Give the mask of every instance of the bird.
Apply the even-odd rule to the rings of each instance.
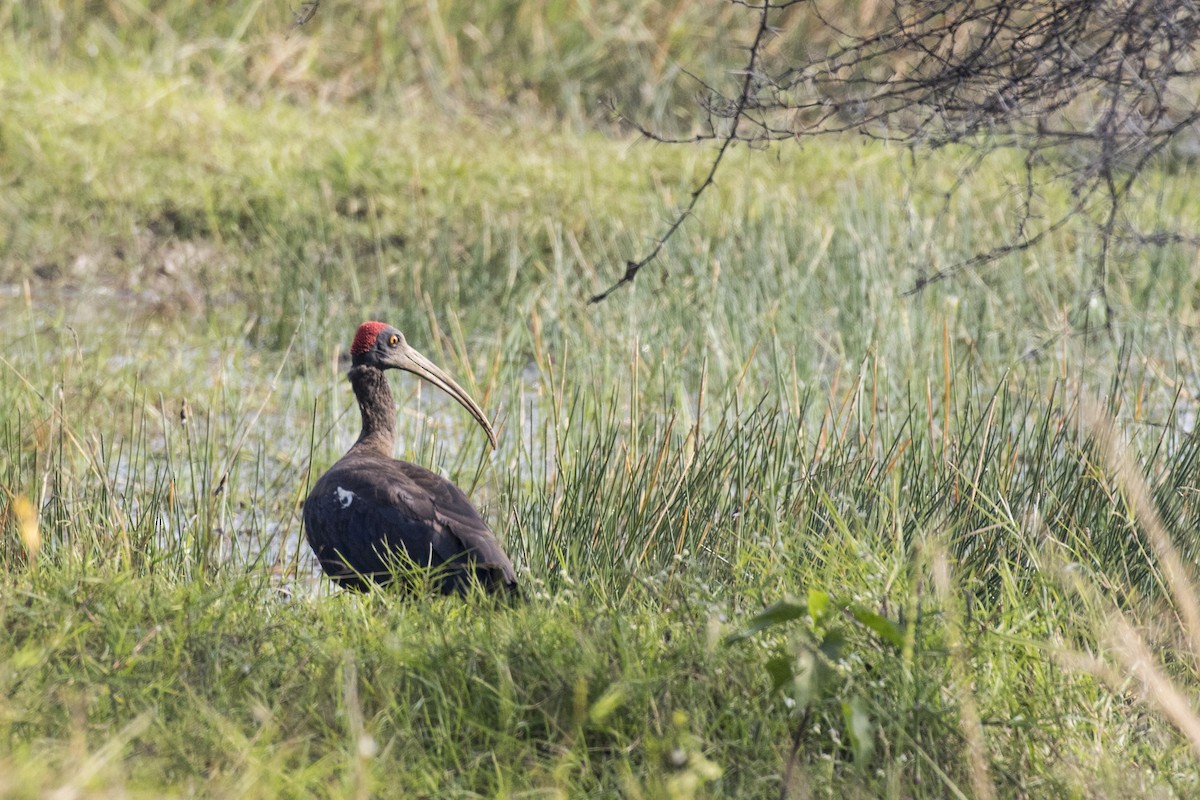
[[[409,345],[400,331],[384,322],[368,321],[360,325],[352,342],[349,378],[363,419],[360,435],[349,451],[316,481],[302,508],[306,538],[326,574],[338,585],[360,591],[393,583],[413,585],[415,576],[426,574],[441,594],[465,594],[475,582],[490,594],[516,594],[518,586],[515,568],[496,537],[463,492],[450,481],[418,465],[392,458],[395,438],[395,402],[384,370],[397,369],[412,373],[446,392],[471,413],[484,431],[493,450],[497,445],[496,432],[476,402],[441,369]]]

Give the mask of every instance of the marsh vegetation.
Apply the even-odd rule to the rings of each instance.
[[[729,8],[637,2],[328,3],[299,31],[282,5],[71,2],[0,5],[0,756],[0,796],[773,797],[1189,796],[1196,794],[1198,641],[1190,603],[1200,492],[1196,412],[1200,259],[1184,245],[1122,248],[1112,262],[1106,324],[1083,326],[1078,311],[1093,278],[1089,243],[1064,232],[961,277],[906,295],[921,270],[960,261],[1005,234],[1014,196],[1002,159],[974,172],[949,209],[940,190],[963,172],[952,148],[915,167],[907,152],[844,138],[766,152],[731,151],[717,185],[663,256],[662,268],[597,306],[585,302],[655,235],[706,169],[710,150],[649,146],[612,124],[595,102],[604,91],[665,125],[685,125],[688,98],[669,83],[679,63],[716,70],[737,62]],[[376,317],[391,322],[480,401],[500,433],[495,453],[459,407],[412,379],[395,378],[399,456],[434,469],[467,490],[515,562],[530,602],[501,612],[483,601],[338,592],[322,579],[300,531],[300,508],[311,481],[337,459],[358,432],[344,355],[358,322]],[[1195,226],[1199,214],[1190,164],[1154,173],[1145,222]]]

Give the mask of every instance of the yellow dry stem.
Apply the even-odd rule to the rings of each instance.
[[[12,498],[11,507],[16,520],[19,537],[30,561],[36,558],[41,546],[41,538],[37,511],[33,504],[25,497],[17,495]]]

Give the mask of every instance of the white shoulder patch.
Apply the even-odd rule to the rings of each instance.
[[[336,490],[337,499],[342,509],[348,508],[352,503],[356,496],[352,491],[346,490],[339,486]]]

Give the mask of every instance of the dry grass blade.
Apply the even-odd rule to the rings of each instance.
[[[962,620],[961,613],[952,590],[949,560],[944,552],[939,552],[933,557],[932,572],[933,583],[947,618],[946,630],[950,653],[952,672],[959,708],[960,726],[964,737],[973,795],[978,800],[991,800],[997,796],[989,773],[987,750],[983,735],[983,728],[970,683],[970,669],[959,626]]]
[[[48,795],[53,798],[74,798],[88,794],[90,783],[105,770],[120,762],[126,754],[126,748],[150,727],[156,716],[153,711],[145,711],[137,716],[114,735],[94,753],[90,754],[70,770],[70,776]]]
[[[1193,751],[1200,757],[1200,718],[1187,697],[1163,671],[1152,656],[1144,638],[1125,616],[1118,612],[1109,616],[1101,633],[1103,641],[1119,663],[1120,669],[1102,657],[1074,650],[1062,650],[1055,652],[1055,659],[1067,669],[1092,675],[1100,680],[1114,692],[1121,693],[1128,691],[1131,679],[1140,686],[1139,697],[1159,712],[1186,737]]]
[[[1142,697],[1155,707],[1175,725],[1188,739],[1194,752],[1200,757],[1200,717],[1188,698],[1164,672],[1151,654],[1144,639],[1123,615],[1115,615],[1110,621],[1107,644],[1129,674],[1142,684]]]
[[[1186,737],[1193,751],[1200,757],[1200,717],[1185,691],[1168,675],[1152,654],[1145,637],[1125,610],[1112,608],[1095,624],[1099,639],[1119,666],[1119,670],[1105,658],[1073,650],[1056,652],[1055,658],[1069,669],[1094,675],[1115,692],[1126,691],[1130,678],[1140,684],[1140,699],[1157,710]],[[1103,451],[1109,468],[1124,491],[1138,523],[1160,564],[1190,648],[1193,665],[1200,664],[1200,617],[1193,581],[1179,554],[1153,501],[1150,489],[1117,433],[1112,418],[1093,404],[1081,401],[1081,415]],[[1094,610],[1112,604],[1100,596],[1098,587],[1065,562],[1061,553],[1054,548],[1042,548],[1049,561],[1057,565],[1065,583]]]
[[[1194,666],[1200,668],[1200,607],[1195,590],[1194,576],[1190,574],[1171,538],[1153,500],[1151,491],[1126,446],[1122,443],[1111,418],[1091,402],[1085,400],[1079,405],[1085,424],[1093,433],[1105,456],[1112,474],[1126,493],[1127,500],[1143,533],[1159,562],[1189,643]]]
[[[37,510],[28,499],[21,495],[11,496],[10,507],[16,519],[18,534],[25,551],[27,559],[31,565],[35,562],[42,543]]]

